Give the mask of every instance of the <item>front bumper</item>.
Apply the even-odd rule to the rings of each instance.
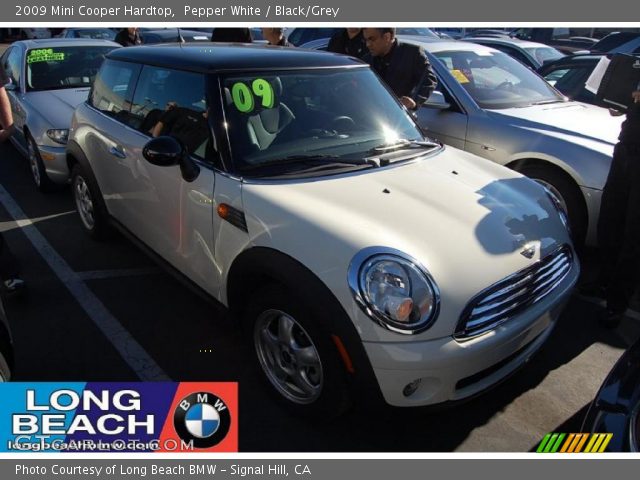
[[[458,401],[475,395],[497,384],[527,362],[530,358],[546,341],[566,303],[579,275],[579,265],[576,261],[567,276],[559,286],[554,294],[524,312],[485,334],[465,341],[458,341],[451,336],[422,342],[363,342],[385,401],[393,406],[423,406]],[[406,386],[419,380],[419,385],[416,391],[407,397],[403,392]]]
[[[69,180],[69,171],[66,158],[66,147],[62,146],[58,147],[54,147],[42,145],[38,145],[39,152],[48,177],[53,182],[57,184],[66,184]]]

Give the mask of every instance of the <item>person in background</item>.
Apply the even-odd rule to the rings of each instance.
[[[284,36],[284,28],[262,28],[262,33],[265,40],[267,40],[269,45],[282,46],[288,47],[293,46],[288,42]]]
[[[253,39],[249,28],[215,28],[212,33],[211,40],[213,42],[245,43],[252,43]]]
[[[137,27],[122,28],[115,38],[115,41],[124,47],[140,45],[142,44],[142,40],[139,34]]]
[[[365,39],[361,28],[346,28],[340,30],[333,35],[330,40],[327,49],[330,52],[343,54],[362,59],[369,53],[367,47]]]
[[[628,108],[614,152],[610,169],[602,195],[598,226],[598,241],[601,251],[600,277],[594,284],[588,285],[579,291],[588,295],[603,296],[606,301],[606,308],[599,318],[601,324],[608,328],[616,328],[621,321],[640,278],[640,89],[631,93],[632,102]],[[612,115],[620,115],[620,112],[612,111]]]
[[[395,28],[364,28],[363,33],[369,53],[365,59],[398,97],[401,103],[409,110],[416,110],[428,99],[437,84],[437,79],[423,49],[417,46],[399,42],[395,34]]]
[[[1,283],[0,288],[1,293],[11,296],[25,291],[25,283],[20,277],[18,263],[8,246],[2,234],[0,232],[0,279]],[[9,99],[4,86],[10,82],[3,69],[0,66],[0,143],[4,142],[13,134],[15,129]]]

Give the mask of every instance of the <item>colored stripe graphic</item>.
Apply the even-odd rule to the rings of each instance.
[[[582,453],[584,448],[584,453],[603,453],[613,437],[613,433],[596,433],[592,434],[582,433],[557,433],[553,432],[545,435],[535,452],[540,453]]]

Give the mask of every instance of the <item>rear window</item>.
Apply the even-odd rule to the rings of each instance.
[[[112,46],[78,46],[68,47],[56,47],[33,49],[27,51],[26,57],[27,91],[38,91],[84,87],[91,86],[102,64],[107,53],[118,47]]]

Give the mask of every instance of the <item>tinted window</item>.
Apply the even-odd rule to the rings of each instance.
[[[531,66],[532,64],[531,60],[526,57],[523,53],[514,48],[505,45],[499,44],[494,44],[486,43],[486,45],[501,51],[509,55],[524,64],[524,65]]]
[[[570,98],[575,98],[584,101],[591,101],[595,96],[583,88],[594,67],[592,66],[586,66],[564,67],[551,71],[545,75],[545,79],[552,85]]]
[[[27,78],[27,89],[31,91],[53,90],[58,89],[84,87],[90,86],[104,60],[105,55],[116,46],[105,46],[95,47],[83,46],[81,47],[59,47],[27,50],[27,66],[26,70]]]
[[[142,70],[136,89],[131,110],[131,121],[130,125],[143,133],[151,136],[170,135],[180,140],[190,153],[200,158],[205,158],[206,141],[209,136],[205,95],[204,75],[200,74],[146,66]]]
[[[137,76],[140,69],[139,65],[129,63],[106,60],[96,79],[91,93],[89,99],[89,104],[106,114],[112,116],[120,121],[129,124],[129,116],[131,103],[131,99]]]

